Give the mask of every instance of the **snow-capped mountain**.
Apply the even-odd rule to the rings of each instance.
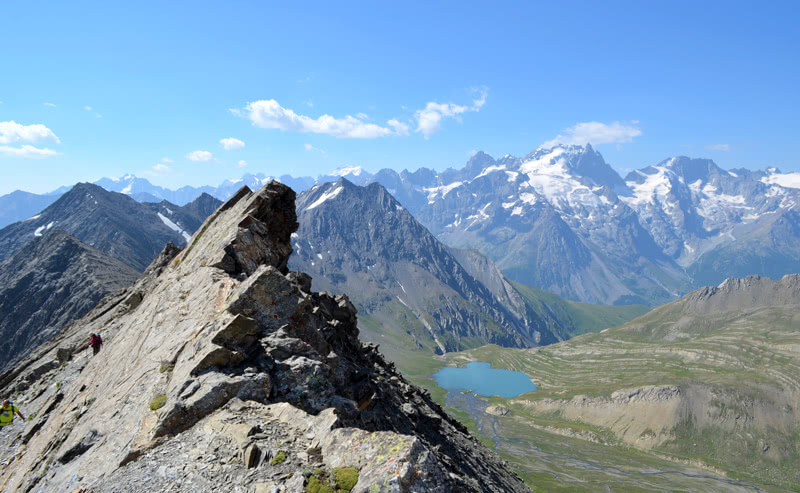
[[[356,166],[345,166],[317,178],[285,175],[276,178],[299,192],[344,177],[360,187],[377,181],[440,240],[452,247],[475,248],[494,261],[509,278],[577,300],[602,303],[661,302],[670,300],[701,284],[717,284],[727,277],[757,274],[777,277],[800,270],[800,219],[800,173],[784,173],[773,167],[760,172],[743,169],[724,170],[711,161],[678,156],[629,173],[624,179],[589,145],[540,148],[521,158],[507,155],[497,160],[480,151],[462,168],[437,171],[421,168],[413,172],[384,169],[372,174]],[[245,184],[254,190],[273,178],[260,173],[225,181],[219,185],[168,190],[131,175],[97,181],[98,185],[145,202],[166,200],[181,206],[204,192],[225,201]],[[21,208],[27,216],[8,219],[22,220],[30,216],[32,210]]]
[[[420,220],[445,243],[460,248],[475,248],[494,260],[508,277],[577,300],[605,303],[651,302],[671,299],[690,286],[690,279],[672,259],[665,255],[639,222],[635,211],[619,198],[618,193],[631,193],[626,184],[591,146],[560,146],[549,149],[538,149],[521,159],[508,155],[497,161],[483,153],[476,154],[463,170],[439,174],[437,185],[422,188],[428,204],[418,214]]]

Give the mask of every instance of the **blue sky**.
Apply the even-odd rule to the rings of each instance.
[[[797,2],[532,2],[308,3],[290,7],[262,2],[28,2],[2,2],[0,22],[4,48],[0,61],[0,194],[19,189],[43,193],[64,184],[132,173],[164,186],[215,184],[244,173],[317,175],[347,164],[371,170],[461,167],[472,152],[523,155],[546,142],[590,140],[618,170],[640,168],[677,154],[712,158],[724,168],[777,166],[786,171],[800,171],[800,96],[800,35],[796,25],[800,12]]]

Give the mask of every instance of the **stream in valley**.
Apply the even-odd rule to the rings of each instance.
[[[686,488],[692,491],[760,492],[764,490],[747,483],[712,474],[701,469],[689,466],[682,470],[653,467],[649,464],[631,468],[598,462],[590,458],[569,455],[569,446],[564,447],[565,454],[543,450],[532,441],[513,435],[510,439],[501,433],[502,420],[513,417],[499,417],[486,412],[489,402],[467,390],[467,386],[460,385],[447,389],[446,406],[462,410],[475,420],[479,432],[494,442],[496,452],[503,452],[518,458],[530,458],[525,463],[517,462],[527,472],[549,474],[560,483],[580,484],[589,487],[597,486],[608,491],[615,491],[614,485],[627,490],[632,486],[645,490],[664,491]],[[670,466],[674,464],[663,460],[664,466]]]

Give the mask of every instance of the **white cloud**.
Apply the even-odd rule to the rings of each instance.
[[[362,120],[368,120],[370,119],[368,115],[362,112],[360,112],[356,114],[356,117]]]
[[[45,141],[50,141],[56,143],[60,143],[59,138],[48,128],[42,124],[22,125],[10,120],[5,122],[0,122],[0,144],[11,144],[19,142],[29,142],[33,143]]]
[[[441,129],[441,123],[444,118],[453,118],[460,122],[460,115],[469,112],[478,112],[485,103],[488,92],[486,88],[477,88],[478,98],[474,99],[471,106],[448,103],[444,103],[428,102],[424,109],[417,110],[414,116],[417,121],[417,128],[414,132],[421,132],[426,139]]]
[[[233,138],[224,138],[219,141],[222,145],[225,150],[233,150],[240,149],[245,147],[245,143],[239,139]]]
[[[303,104],[309,107],[309,108],[313,108],[314,105],[312,100],[305,100],[307,101],[303,101]]]
[[[238,167],[246,167],[248,163],[244,160],[239,160],[237,164]]]
[[[710,145],[706,146],[707,151],[708,150],[719,151],[728,152],[732,150],[732,147],[728,144],[713,144],[715,145]]]
[[[87,111],[92,111],[92,107],[90,106],[86,106],[83,108]]]
[[[309,152],[319,152],[323,157],[327,158],[327,153],[323,150],[315,147],[311,144],[307,143],[304,146],[305,150]]]
[[[48,102],[44,102],[43,105],[49,107],[54,107],[52,108],[56,107],[56,105],[52,103]]]
[[[42,149],[27,144],[20,147],[5,146],[5,145],[0,146],[0,153],[6,154],[14,157],[33,158],[44,158],[54,156],[58,154],[56,151],[46,148]]]
[[[162,157],[161,160],[162,162],[167,163],[172,163],[175,162],[171,159],[167,157]]]
[[[406,124],[399,121],[395,119],[392,119],[387,122],[394,130],[396,135],[401,136],[409,136],[409,126]]]
[[[327,134],[339,138],[376,138],[403,134],[398,132],[403,130],[402,124],[399,126],[389,123],[394,129],[363,121],[350,115],[343,118],[335,118],[326,114],[315,119],[308,116],[296,114],[292,109],[283,108],[277,101],[273,100],[262,100],[249,103],[244,109],[231,109],[234,114],[248,118],[254,126],[264,128],[307,133]]]
[[[165,173],[171,171],[171,168],[166,165],[162,163],[158,163],[151,168],[157,172],[163,172]]]
[[[206,161],[210,161],[214,159],[212,153],[207,151],[200,150],[196,150],[186,155],[186,159],[187,158],[192,161],[199,162]]]
[[[607,124],[600,122],[583,122],[566,129],[563,134],[560,134],[555,138],[542,144],[542,147],[552,147],[559,144],[574,145],[584,145],[588,143],[596,144],[619,143],[627,143],[632,142],[634,138],[643,134],[637,126],[639,121],[637,119],[627,123],[623,122],[614,122]]]

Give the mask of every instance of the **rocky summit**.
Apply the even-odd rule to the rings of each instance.
[[[11,398],[30,419],[6,428],[1,458],[10,463],[0,470],[0,490],[25,492],[74,491],[187,491],[290,492],[317,491],[402,492],[529,491],[522,481],[433,401],[428,393],[408,383],[374,346],[359,342],[356,311],[347,296],[312,292],[310,276],[288,270],[291,234],[298,228],[292,189],[272,181],[255,193],[244,187],[207,219],[183,251],[169,244],[138,281],[126,290],[105,300],[87,316],[0,377],[0,395]],[[85,347],[91,332],[103,332],[106,346],[94,357]]]

